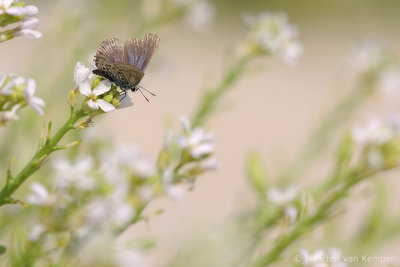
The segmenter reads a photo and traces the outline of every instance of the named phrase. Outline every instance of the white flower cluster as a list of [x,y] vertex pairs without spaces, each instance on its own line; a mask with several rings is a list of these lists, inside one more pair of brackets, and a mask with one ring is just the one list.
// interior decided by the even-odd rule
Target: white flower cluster
[[185,21],[187,25],[194,30],[199,33],[204,33],[208,32],[213,21],[215,16],[215,8],[213,4],[208,0],[168,0],[166,1],[162,0],[148,0],[143,2],[142,8],[142,12],[145,16],[154,18],[161,19],[169,14],[175,14],[178,16],[184,16]]
[[80,94],[85,97],[85,102],[90,111],[96,111],[100,109],[104,112],[108,112],[116,110],[116,106],[119,108],[124,108],[133,105],[133,103],[128,95],[124,95],[123,99],[118,99],[114,97],[114,93],[111,91],[112,87],[112,83],[107,80],[103,80],[98,83],[95,83],[94,76],[92,73],[93,68],[88,68],[81,62],[77,62],[74,72],[74,78],[75,88],[79,90]]
[[287,16],[283,13],[274,13],[264,12],[258,15],[246,14],[244,18],[246,22],[251,28],[247,38],[247,45],[253,50],[258,50],[264,53],[281,56],[287,64],[295,64],[303,51],[302,45],[300,43],[297,39],[298,35],[298,31],[296,27],[289,23]]
[[[29,204],[43,206],[53,206],[54,208],[61,209],[79,204],[83,212],[81,220],[82,222],[76,230],[80,236],[84,236],[97,229],[104,229],[105,226],[111,224],[112,226],[121,227],[129,222],[135,214],[135,206],[131,200],[142,188],[141,184],[146,185],[148,179],[156,174],[156,164],[140,152],[136,146],[123,147],[104,153],[98,160],[89,156],[79,158],[73,163],[63,158],[55,160],[53,166],[55,173],[55,177],[53,181],[54,193],[50,194],[48,189],[43,185],[36,182],[31,184],[31,191],[27,199]],[[142,201],[148,201],[152,198],[147,195],[147,199]],[[153,192],[147,193],[153,195]]]
[[36,39],[41,38],[42,34],[34,29],[39,25],[39,19],[32,17],[38,14],[38,8],[33,5],[25,5],[24,3],[17,0],[0,0],[0,26],[4,27],[6,25],[22,21],[22,24],[10,30],[12,37],[22,36],[28,39]]
[[212,22],[213,22],[215,14],[215,8],[209,1],[205,0],[194,0],[190,1],[186,0],[182,1],[183,0],[178,0],[180,3],[188,5],[188,9],[186,17],[187,24],[195,30],[200,33],[204,33],[208,31]]
[[386,165],[391,163],[391,161],[400,161],[400,152],[395,149],[399,149],[400,131],[400,121],[398,117],[392,116],[385,120],[374,118],[370,119],[367,124],[361,127],[354,127],[352,131],[352,136],[354,141],[358,146],[360,153],[365,156],[369,164],[374,168],[379,169]]
[[348,63],[354,72],[359,75],[370,75],[375,74],[377,77],[377,88],[383,92],[385,96],[391,98],[400,94],[400,69],[393,59],[394,57],[382,43],[374,40],[369,40],[363,42],[354,49],[348,59]]
[[26,79],[22,77],[11,74],[11,75],[4,72],[0,75],[0,124],[5,125],[9,121],[18,119],[16,112],[21,108],[29,104],[38,114],[43,115],[43,109],[45,105],[44,101],[40,98],[35,96],[34,95],[36,88],[36,84],[35,80],[31,79]]

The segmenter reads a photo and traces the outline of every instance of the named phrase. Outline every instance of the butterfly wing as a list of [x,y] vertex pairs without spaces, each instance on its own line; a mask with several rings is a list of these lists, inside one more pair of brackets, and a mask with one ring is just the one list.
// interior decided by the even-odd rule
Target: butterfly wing
[[99,47],[95,56],[95,63],[97,68],[99,69],[103,69],[111,64],[121,63],[125,63],[127,59],[125,54],[123,42],[116,38],[110,38],[112,39],[107,39],[102,42],[99,46]]
[[127,63],[138,68],[143,74],[145,70],[159,44],[159,40],[160,40],[158,36],[150,33],[146,33],[143,39],[132,38],[126,41],[124,45],[125,54],[127,59]]

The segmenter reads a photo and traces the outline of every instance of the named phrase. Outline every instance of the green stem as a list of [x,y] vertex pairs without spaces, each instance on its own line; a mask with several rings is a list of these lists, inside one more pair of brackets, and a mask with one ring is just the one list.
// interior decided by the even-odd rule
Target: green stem
[[[345,176],[346,183],[341,188],[336,191],[321,205],[313,216],[307,217],[300,221],[291,232],[287,235],[281,238],[276,244],[269,252],[265,254],[260,256],[252,265],[252,267],[263,267],[268,265],[272,263],[278,259],[283,251],[291,244],[301,236],[310,230],[312,226],[324,219],[329,212],[331,207],[340,200],[347,195],[348,191],[355,185],[369,177],[373,176],[377,171],[371,171],[354,177],[354,172],[350,170]],[[395,166],[389,167],[380,171],[383,171],[394,168]]]
[[76,112],[72,112],[69,118],[66,123],[62,126],[52,138],[47,140],[37,151],[33,157],[21,171],[18,175],[15,176],[8,179],[6,184],[0,193],[0,206],[10,203],[15,203],[11,196],[27,179],[30,176],[39,169],[44,159],[57,149],[55,149],[58,143],[61,139],[66,133],[74,128],[74,124],[81,118],[86,114],[83,110]]
[[317,127],[307,140],[298,154],[290,165],[290,167],[285,170],[280,180],[290,181],[294,177],[299,177],[311,161],[315,159],[323,149],[327,147],[327,143],[334,133],[337,128],[350,118],[352,114],[374,90],[375,89],[376,79],[375,75],[371,74],[361,78],[360,84],[357,89],[353,91],[343,99],[327,114],[323,120]]
[[232,66],[226,74],[223,79],[218,86],[214,89],[206,92],[196,110],[191,122],[194,127],[201,125],[203,125],[206,119],[215,109],[217,104],[220,99],[231,87],[241,76],[250,60],[252,56],[244,56],[238,60],[236,64]]

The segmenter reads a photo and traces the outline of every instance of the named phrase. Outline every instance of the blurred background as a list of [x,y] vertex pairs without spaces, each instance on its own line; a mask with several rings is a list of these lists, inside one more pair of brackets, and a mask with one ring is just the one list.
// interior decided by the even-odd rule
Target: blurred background
[[[27,109],[21,112],[20,119],[30,123],[29,131],[17,128],[24,123],[11,123],[8,129],[1,129],[0,134],[3,140],[11,137],[18,142],[18,146],[9,147],[10,142],[1,144],[0,157],[4,168],[9,154],[18,156],[17,167],[23,166],[33,152],[32,144],[39,137],[41,121],[52,120],[56,128],[66,119],[67,95],[73,84],[73,71],[77,61],[82,61],[88,66],[100,42],[105,38],[116,37],[124,40],[133,36],[140,37],[145,32],[156,33],[161,39],[160,46],[148,68],[142,85],[158,95],[148,103],[139,93],[131,94],[135,106],[109,114],[95,123],[90,135],[108,139],[117,145],[140,144],[141,149],[154,158],[162,145],[164,132],[171,125],[177,129],[179,115],[190,115],[203,90],[218,83],[224,69],[231,63],[236,44],[245,37],[247,29],[242,16],[247,12],[284,11],[299,30],[299,38],[305,51],[296,66],[289,66],[277,58],[258,60],[223,101],[221,107],[206,128],[216,135],[217,158],[220,165],[219,170],[202,177],[196,183],[194,190],[187,192],[181,200],[159,199],[147,208],[148,215],[161,208],[166,212],[159,216],[155,216],[147,223],[142,222],[130,228],[121,238],[154,236],[157,240],[156,248],[144,256],[145,266],[161,266],[172,258],[189,240],[199,237],[213,229],[222,227],[234,214],[251,206],[254,200],[244,176],[244,159],[249,152],[258,151],[267,164],[269,179],[273,180],[293,158],[320,118],[354,85],[348,68],[348,55],[360,41],[372,38],[384,43],[396,54],[400,53],[399,16],[400,2],[393,0],[338,0],[332,1],[302,0],[234,1],[223,0],[209,1],[210,6],[198,12],[197,17],[175,14],[163,21],[150,23],[146,20],[159,9],[160,1],[101,0],[97,1],[26,1],[39,7],[41,39],[34,41],[19,38],[2,44],[0,69],[37,80],[37,95],[43,98],[47,106],[43,118]],[[348,129],[356,122],[361,122],[373,115],[397,113],[400,96],[388,99],[377,95],[359,110],[354,120],[347,123]],[[299,187],[308,185],[322,176],[329,167],[329,156],[322,155],[315,166],[299,179]],[[354,216],[367,204],[359,198]],[[396,186],[395,177],[388,177],[388,182]],[[38,172],[31,179],[39,179],[42,173]],[[396,251],[396,242],[391,248]]]

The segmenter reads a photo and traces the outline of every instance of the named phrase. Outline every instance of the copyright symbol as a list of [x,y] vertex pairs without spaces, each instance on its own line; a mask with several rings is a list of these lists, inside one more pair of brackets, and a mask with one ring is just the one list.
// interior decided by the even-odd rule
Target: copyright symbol
[[295,255],[293,259],[294,261],[294,263],[301,263],[301,259],[302,260],[300,255]]

